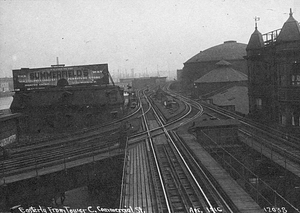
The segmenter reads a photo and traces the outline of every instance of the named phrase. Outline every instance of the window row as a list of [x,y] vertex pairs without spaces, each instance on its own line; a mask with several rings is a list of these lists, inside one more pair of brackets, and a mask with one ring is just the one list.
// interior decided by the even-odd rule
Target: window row
[[[293,114],[291,118],[291,122],[292,126],[300,126],[300,115],[295,115]],[[283,126],[287,125],[287,119],[286,115],[280,115],[280,124],[285,125]]]

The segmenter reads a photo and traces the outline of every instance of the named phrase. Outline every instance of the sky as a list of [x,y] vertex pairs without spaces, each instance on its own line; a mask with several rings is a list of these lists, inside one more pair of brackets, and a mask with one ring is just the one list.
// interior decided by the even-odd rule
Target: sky
[[59,63],[69,66],[108,63],[109,70],[113,77],[130,75],[134,69],[135,77],[142,75],[156,75],[165,76],[171,73],[176,75],[176,69],[182,69],[187,60],[201,51],[229,40],[235,40],[241,43],[248,43],[250,37],[254,30],[254,17],[259,16],[258,29],[262,34],[281,28],[289,16],[290,7],[292,8],[294,18],[300,22],[300,0],[163,0],[61,0],[0,0],[0,77],[7,77],[12,76],[12,69],[47,67],[56,63],[56,57],[60,58]]

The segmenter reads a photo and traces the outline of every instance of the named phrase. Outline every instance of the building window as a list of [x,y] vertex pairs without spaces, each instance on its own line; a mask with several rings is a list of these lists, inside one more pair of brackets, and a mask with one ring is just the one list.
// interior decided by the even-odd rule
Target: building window
[[282,125],[286,125],[286,116],[281,114],[280,117],[280,124]]
[[262,99],[261,98],[257,98],[256,101],[256,108],[258,109],[262,109]]
[[300,126],[300,116],[299,115],[293,114],[292,117],[292,125],[295,126]]
[[296,74],[292,75],[292,85],[299,86],[300,86],[300,74]]
[[300,86],[300,63],[297,63],[295,60],[295,64],[294,62],[292,66],[291,79],[291,84],[294,86]]

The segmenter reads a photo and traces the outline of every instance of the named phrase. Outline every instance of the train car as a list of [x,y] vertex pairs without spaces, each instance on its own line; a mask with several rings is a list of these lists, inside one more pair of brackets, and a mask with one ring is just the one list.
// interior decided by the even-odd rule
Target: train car
[[13,76],[15,93],[11,108],[12,113],[19,112],[25,114],[28,118],[28,127],[31,132],[53,132],[69,130],[76,130],[84,127],[88,127],[106,122],[123,115],[123,110],[124,100],[123,89],[113,84],[109,84],[110,77],[107,64],[96,64],[94,65],[64,66],[54,66],[46,68],[38,68],[13,70]]

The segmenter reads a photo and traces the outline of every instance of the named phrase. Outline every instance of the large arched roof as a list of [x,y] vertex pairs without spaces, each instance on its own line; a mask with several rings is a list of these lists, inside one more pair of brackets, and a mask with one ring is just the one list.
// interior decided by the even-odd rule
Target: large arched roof
[[185,62],[186,63],[193,63],[211,61],[230,60],[243,59],[243,56],[246,56],[246,50],[247,44],[242,43],[238,43],[235,41],[225,41],[224,43],[207,49],[197,54]]

